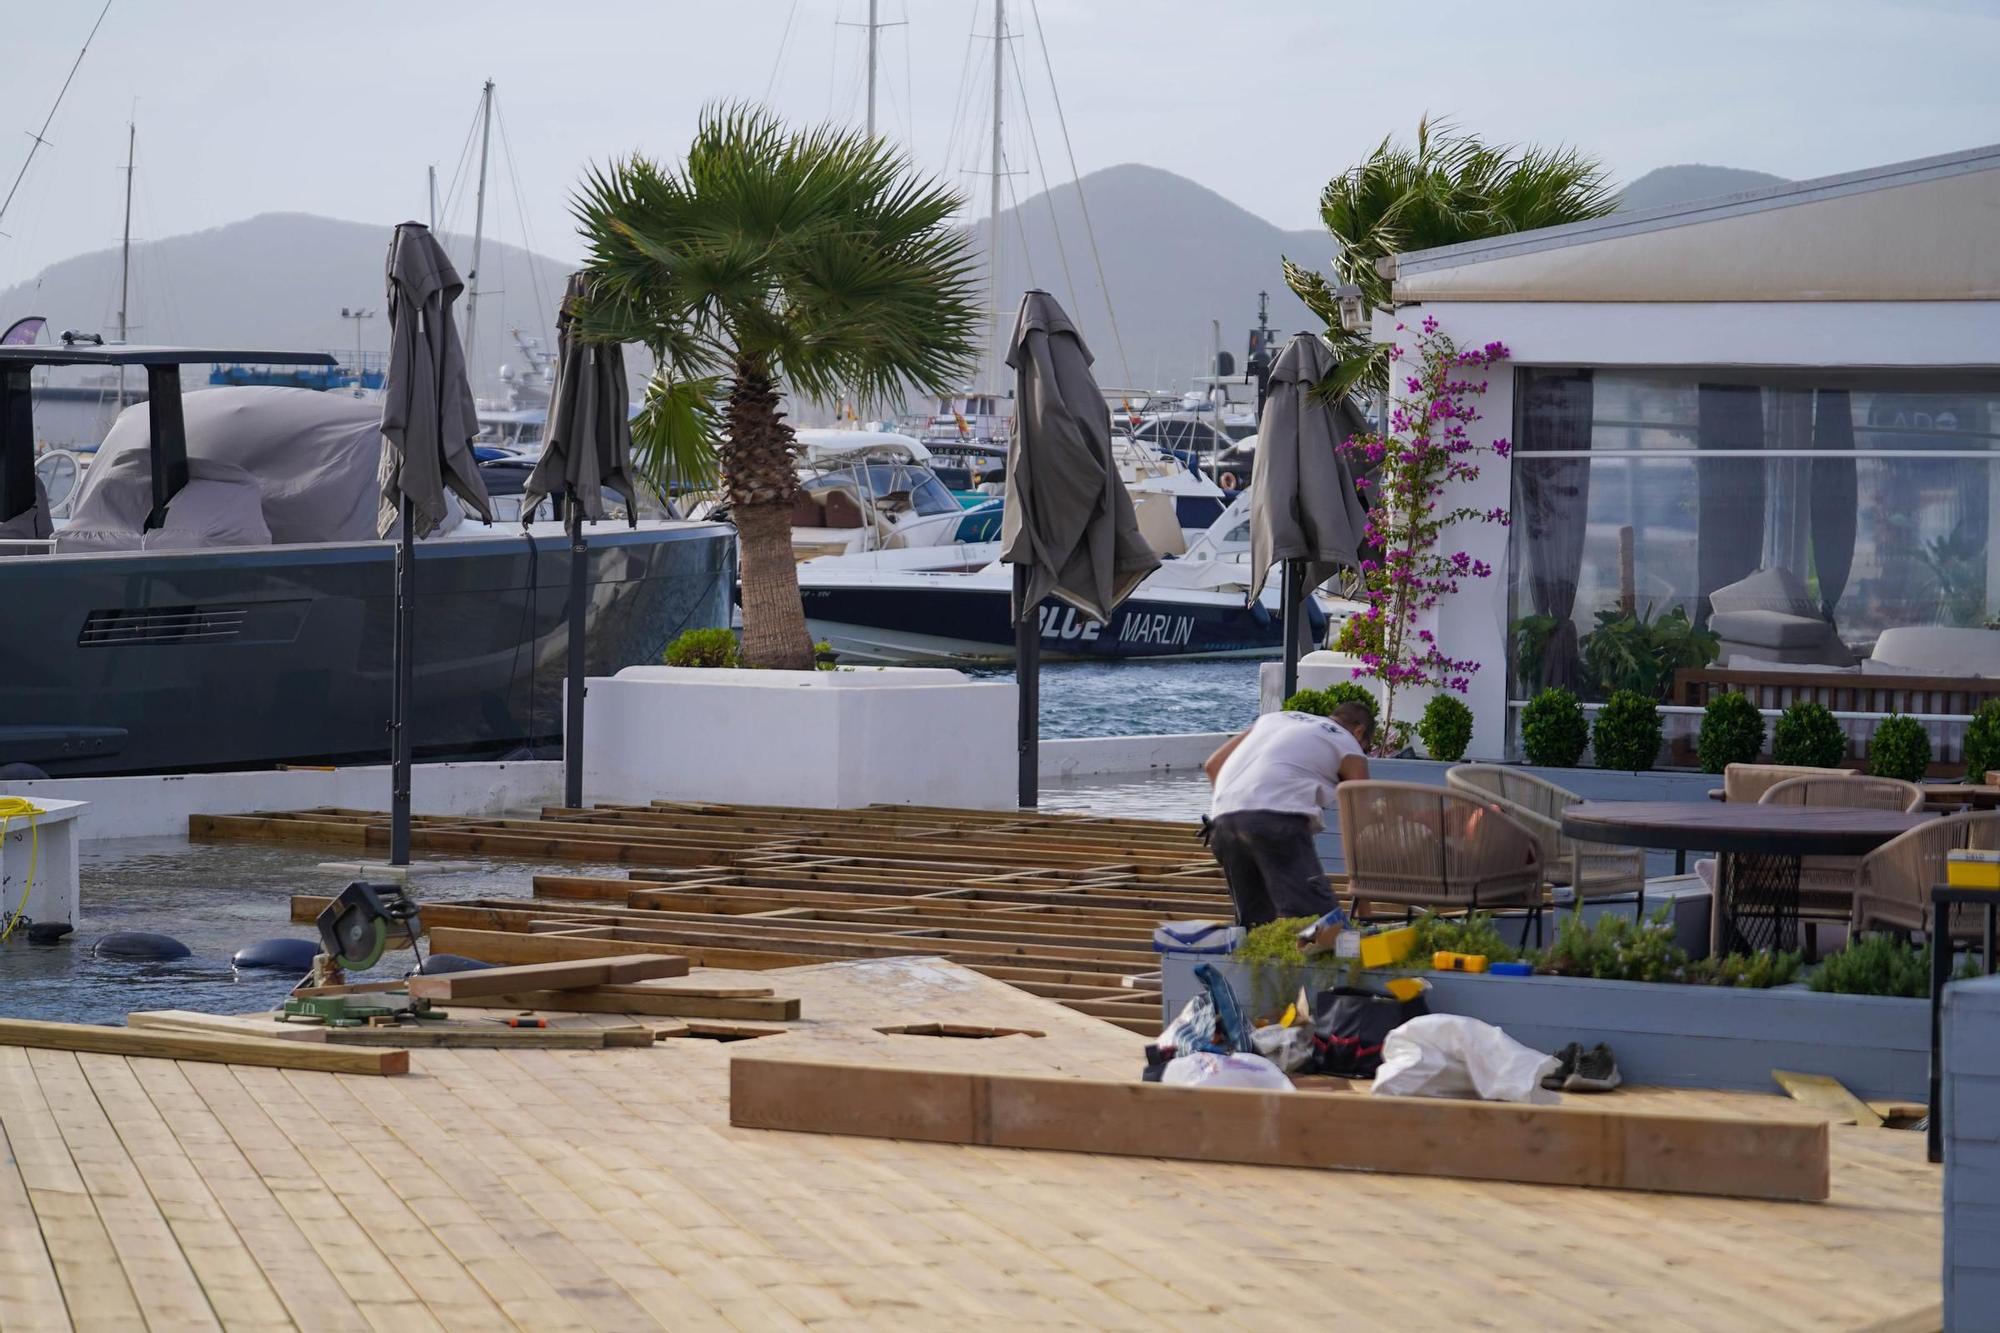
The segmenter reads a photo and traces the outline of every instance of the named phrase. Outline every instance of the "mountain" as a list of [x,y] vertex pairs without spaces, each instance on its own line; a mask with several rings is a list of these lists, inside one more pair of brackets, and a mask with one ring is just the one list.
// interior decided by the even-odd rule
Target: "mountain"
[[[1324,269],[1334,243],[1324,231],[1285,231],[1190,180],[1143,164],[1125,164],[1089,173],[1079,182],[1105,273],[1100,287],[1076,185],[1063,184],[1003,211],[1000,219],[1003,343],[1024,290],[1036,285],[1054,294],[1082,330],[1100,385],[1165,389],[1207,370],[1213,339],[1211,320],[1221,323],[1221,347],[1243,368],[1249,331],[1257,323],[1258,293],[1269,293],[1269,323],[1282,336],[1319,326],[1282,280],[1281,255],[1304,266]],[[983,280],[990,223],[981,220],[973,229]],[[1104,294],[1107,288],[1118,329],[1114,338]]]
[[1759,171],[1699,164],[1659,167],[1634,180],[1622,193],[1620,207],[1622,211],[1639,211],[1786,183],[1786,178]]
[[[1310,315],[1284,285],[1278,258],[1323,265],[1332,243],[1322,232],[1285,232],[1192,181],[1146,166],[1124,165],[1092,173],[1082,183],[1119,329],[1114,338],[1074,185],[1031,197],[1002,214],[1002,342],[1029,281],[1055,293],[1085,332],[1101,383],[1150,388],[1172,387],[1207,369],[1214,320],[1221,320],[1222,344],[1241,368],[1260,290],[1270,294],[1270,324],[1284,335],[1313,325]],[[381,274],[391,227],[296,213],[269,213],[201,232],[133,244],[131,341],[240,348],[327,349],[343,355],[355,346],[356,324],[340,316],[343,307],[375,310],[360,326],[365,348],[378,353],[387,345]],[[523,360],[510,330],[544,338],[570,265],[489,238],[485,242],[473,370],[480,395],[500,395],[499,367]],[[0,291],[0,327],[27,313],[47,316],[52,331],[107,332],[115,328],[120,254],[109,248],[52,264],[33,280]],[[444,236],[462,274],[470,267],[470,238]],[[974,227],[983,302],[986,223]],[[1076,285],[1074,300],[1062,269],[1065,256]]]
[[[387,345],[383,269],[393,227],[294,213],[269,213],[213,229],[132,245],[131,341],[237,349],[331,350],[347,356],[356,345],[356,322],[341,317],[343,307],[374,311],[361,325],[363,349],[379,354]],[[501,363],[524,361],[510,329],[551,342],[554,305],[563,289],[570,265],[489,238],[482,244],[482,276],[473,359],[477,392],[499,394]],[[52,265],[30,281],[0,291],[0,327],[30,313],[48,317],[51,335],[67,329],[110,334],[116,327],[120,255],[116,248],[79,255]],[[470,237],[440,235],[463,275],[470,266]]]

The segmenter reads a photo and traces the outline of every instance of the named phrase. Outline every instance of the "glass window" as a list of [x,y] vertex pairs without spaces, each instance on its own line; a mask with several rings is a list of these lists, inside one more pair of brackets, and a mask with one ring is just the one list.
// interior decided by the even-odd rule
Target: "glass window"
[[[1981,628],[2000,615],[2000,558],[1989,539],[2000,504],[2000,377],[1773,373],[1758,382],[1722,372],[1619,373],[1525,367],[1517,371],[1510,616],[1514,631],[1510,697],[1523,700],[1545,684],[1570,684],[1589,698],[1635,683],[1629,651],[1637,622],[1683,615],[1692,628],[1715,638],[1705,664],[1869,669],[1866,662],[1885,631],[1907,627]],[[2000,670],[2000,632],[1991,645]],[[1650,682],[1663,694],[1671,678]]]

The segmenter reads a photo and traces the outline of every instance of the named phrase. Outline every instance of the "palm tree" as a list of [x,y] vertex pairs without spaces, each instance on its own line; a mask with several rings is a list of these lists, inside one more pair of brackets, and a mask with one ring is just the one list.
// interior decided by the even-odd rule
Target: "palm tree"
[[791,132],[765,109],[733,106],[705,110],[684,164],[668,170],[639,155],[591,171],[573,203],[594,280],[578,324],[585,338],[645,344],[657,360],[633,434],[639,466],[661,488],[719,480],[742,544],[743,656],[748,665],[799,669],[813,665],[790,542],[790,508],[799,491],[793,433],[780,406],[785,391],[825,402],[846,391],[865,401],[895,401],[913,387],[937,390],[963,377],[972,363],[979,320],[965,235],[950,223],[962,200],[923,176],[883,141],[834,127]]
[[[1427,117],[1418,125],[1414,150],[1384,140],[1365,161],[1332,180],[1321,194],[1321,218],[1339,247],[1331,263],[1340,283],[1358,285],[1369,310],[1392,308],[1390,282],[1376,267],[1387,256],[1601,217],[1617,208],[1618,198],[1600,164],[1574,150],[1489,145],[1446,124],[1433,125]],[[1368,329],[1345,329],[1338,316],[1338,298],[1323,275],[1285,259],[1283,263],[1287,285],[1325,322],[1340,366],[1326,382],[1327,391],[1343,395],[1358,389],[1381,391],[1387,388],[1387,348],[1372,343]]]

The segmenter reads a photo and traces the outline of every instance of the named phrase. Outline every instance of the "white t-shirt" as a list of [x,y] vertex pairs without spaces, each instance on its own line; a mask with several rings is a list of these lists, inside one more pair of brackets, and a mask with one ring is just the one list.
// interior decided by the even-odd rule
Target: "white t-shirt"
[[1322,809],[1333,806],[1340,765],[1347,757],[1366,754],[1349,729],[1327,718],[1300,712],[1275,712],[1260,716],[1216,775],[1210,817],[1246,811],[1263,811],[1311,816],[1317,825]]

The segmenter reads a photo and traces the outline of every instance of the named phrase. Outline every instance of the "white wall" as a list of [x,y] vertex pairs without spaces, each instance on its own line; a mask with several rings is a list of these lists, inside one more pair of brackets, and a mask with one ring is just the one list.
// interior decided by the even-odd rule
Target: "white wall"
[[[329,806],[386,812],[391,800],[390,768],[385,765],[318,770],[260,771],[148,776],[50,779],[0,784],[0,793],[37,800],[83,800],[91,804],[78,818],[80,835],[86,839],[185,835],[190,814],[235,814]],[[552,761],[418,764],[412,770],[412,806],[417,813],[483,815],[528,809],[560,802],[563,790],[562,764]]]
[[[1498,340],[1509,346],[1511,360],[1494,369],[1470,434],[1477,445],[1513,437],[1513,368],[1525,365],[1596,367],[1992,367],[2000,358],[2000,302],[1583,303],[1467,302],[1433,302],[1375,316],[1375,337],[1412,350],[1415,337],[1394,327],[1433,316],[1462,348]],[[1427,622],[1447,655],[1481,662],[1466,700],[1473,710],[1475,727],[1469,759],[1502,758],[1506,724],[1508,544],[1509,528],[1469,522],[1443,532],[1440,551],[1465,550],[1495,567],[1489,580],[1467,580],[1460,595],[1445,602]],[[1485,454],[1478,482],[1446,497],[1447,504],[1512,508],[1511,461]],[[1398,692],[1397,717],[1414,721],[1425,700]]]

